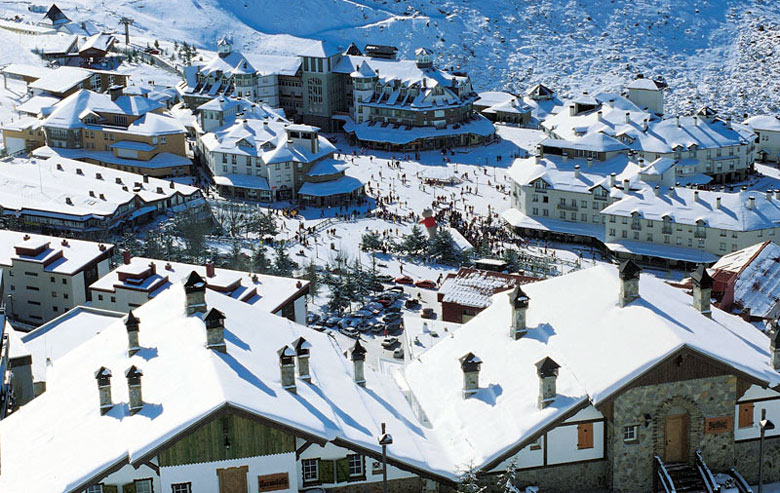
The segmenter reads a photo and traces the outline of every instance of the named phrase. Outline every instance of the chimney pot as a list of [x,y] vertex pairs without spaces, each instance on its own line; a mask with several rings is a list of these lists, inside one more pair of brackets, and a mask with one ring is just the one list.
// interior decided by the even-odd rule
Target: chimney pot
[[463,398],[468,398],[475,394],[479,388],[479,374],[482,362],[480,358],[470,352],[460,358],[459,360],[463,374]]
[[629,111],[625,112],[625,123],[629,123],[631,122],[630,113],[631,112],[627,112]]
[[207,337],[207,348],[216,351],[224,353],[226,352],[226,346],[224,336],[224,325],[225,315],[220,311],[212,307],[204,318],[204,322],[206,327]]
[[716,209],[720,209],[721,207],[721,197],[719,196],[717,196],[715,200],[716,200]]
[[675,117],[675,122],[677,127],[680,127],[680,117],[678,116]]
[[630,180],[628,179],[624,179],[623,182],[623,190],[625,193],[629,193],[630,191]]
[[122,252],[123,260],[123,264],[128,266],[131,262],[131,254],[129,250],[123,250]]
[[603,113],[600,109],[597,113],[597,120],[600,122],[604,121],[603,120]]
[[754,209],[755,203],[755,197],[751,196],[748,198],[747,205],[747,209],[752,210]]
[[184,285],[186,296],[186,311],[188,316],[197,313],[205,313],[207,308],[205,299],[206,283],[195,271],[192,271]]
[[693,194],[694,203],[695,202],[699,202],[699,191],[697,190],[695,190]]
[[771,201],[773,197],[773,191],[771,190],[767,190],[766,193],[766,199],[769,201]]
[[568,154],[567,152],[563,152],[562,155],[562,160],[563,162],[567,162],[568,160]]
[[654,189],[654,194],[657,198],[660,194],[660,186],[658,185],[656,185]]
[[633,260],[629,259],[622,262],[619,266],[619,279],[620,283],[619,300],[619,306],[624,307],[639,297],[639,282],[641,270]]
[[134,365],[124,372],[128,382],[129,398],[129,409],[131,415],[136,414],[143,406],[141,379],[143,372]]
[[580,176],[580,167],[579,165],[575,165],[574,170],[574,176],[575,178],[579,178]]
[[357,339],[351,351],[351,360],[353,361],[354,373],[354,382],[361,387],[365,387],[366,383],[364,371],[364,365],[366,350],[360,343],[360,339]]
[[587,161],[587,167],[590,168],[592,167],[593,163],[593,158],[591,157],[587,157],[586,163]]
[[555,361],[548,357],[538,361],[535,365],[537,369],[537,374],[539,378],[539,387],[538,406],[540,410],[545,408],[551,404],[555,399],[557,395],[556,384],[558,374],[560,366]]
[[206,277],[211,278],[215,277],[215,265],[213,261],[212,261],[205,263],[206,272]]
[[99,395],[100,411],[101,415],[105,415],[113,406],[111,391],[110,381],[112,374],[110,370],[104,367],[100,367],[94,374],[97,381]]
[[529,298],[523,291],[520,286],[516,286],[509,295],[512,308],[512,320],[510,330],[510,336],[514,341],[524,336],[527,332],[526,315],[529,304]]
[[613,171],[610,175],[610,179],[609,184],[610,182],[610,187],[615,187],[616,185],[616,173],[614,172]]
[[646,117],[643,121],[642,126],[643,131],[647,131],[649,126],[649,122],[647,118]]

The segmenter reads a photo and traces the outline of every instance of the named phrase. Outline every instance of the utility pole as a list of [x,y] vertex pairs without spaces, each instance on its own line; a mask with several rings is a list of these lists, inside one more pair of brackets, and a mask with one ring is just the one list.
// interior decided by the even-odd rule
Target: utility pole
[[130,44],[129,27],[129,26],[133,24],[134,23],[134,19],[124,16],[120,18],[119,24],[124,25],[125,33],[125,43],[129,49]]
[[393,443],[391,435],[386,433],[386,428],[385,423],[381,423],[381,434],[378,440],[379,443],[382,447],[382,458],[383,486],[383,493],[388,493],[387,476],[387,469],[386,450],[387,446]]

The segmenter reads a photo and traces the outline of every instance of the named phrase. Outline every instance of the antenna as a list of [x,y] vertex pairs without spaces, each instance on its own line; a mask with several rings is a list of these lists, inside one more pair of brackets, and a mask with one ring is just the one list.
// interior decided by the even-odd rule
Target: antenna
[[125,44],[129,47],[130,45],[129,26],[133,24],[134,24],[134,19],[124,16],[120,18],[119,23],[120,25],[124,25],[125,31]]

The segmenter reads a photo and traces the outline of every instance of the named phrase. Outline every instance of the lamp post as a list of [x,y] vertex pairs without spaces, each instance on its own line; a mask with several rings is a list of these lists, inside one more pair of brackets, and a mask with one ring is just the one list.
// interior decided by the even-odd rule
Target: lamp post
[[763,485],[763,444],[766,430],[772,430],[776,427],[771,420],[766,419],[766,409],[762,409],[761,415],[761,419],[759,423],[760,429],[759,456],[758,485],[758,493],[762,493]]
[[387,446],[393,443],[392,436],[386,433],[385,427],[385,423],[381,423],[381,434],[378,439],[378,443],[382,446],[382,461],[383,483],[383,493],[387,493],[388,490],[387,485],[387,469],[386,452]]

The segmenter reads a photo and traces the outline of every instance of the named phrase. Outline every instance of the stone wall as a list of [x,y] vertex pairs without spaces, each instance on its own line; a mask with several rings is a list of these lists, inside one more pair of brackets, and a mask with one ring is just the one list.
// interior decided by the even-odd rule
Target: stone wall
[[[608,482],[608,473],[607,462],[602,460],[563,464],[517,471],[514,483],[521,491],[527,486],[539,486],[544,493],[551,493],[599,491],[606,489]],[[484,475],[484,483],[487,487],[486,492],[493,493],[499,493],[503,491],[496,486],[498,474]]]
[[[650,490],[653,482],[653,454],[664,456],[665,417],[673,414],[688,413],[688,462],[693,462],[696,450],[700,449],[705,460],[713,471],[726,469],[734,464],[734,438],[733,427],[728,432],[704,434],[704,422],[706,418],[729,415],[733,423],[736,394],[736,378],[732,376],[713,377],[644,386],[630,389],[618,396],[613,402],[613,417],[608,427],[607,451],[612,480],[612,488],[616,491]],[[638,440],[625,444],[623,437],[623,427],[638,424]]]
[[[749,484],[758,484],[759,440],[750,440],[736,443],[734,447],[734,466],[741,475],[747,480]],[[763,478],[765,483],[780,481],[780,437],[765,438],[764,445]]]
[[[388,493],[423,492],[423,480],[417,477],[391,480],[388,480]],[[381,481],[376,482],[355,484],[326,488],[328,492],[347,493],[381,493],[383,490]]]

